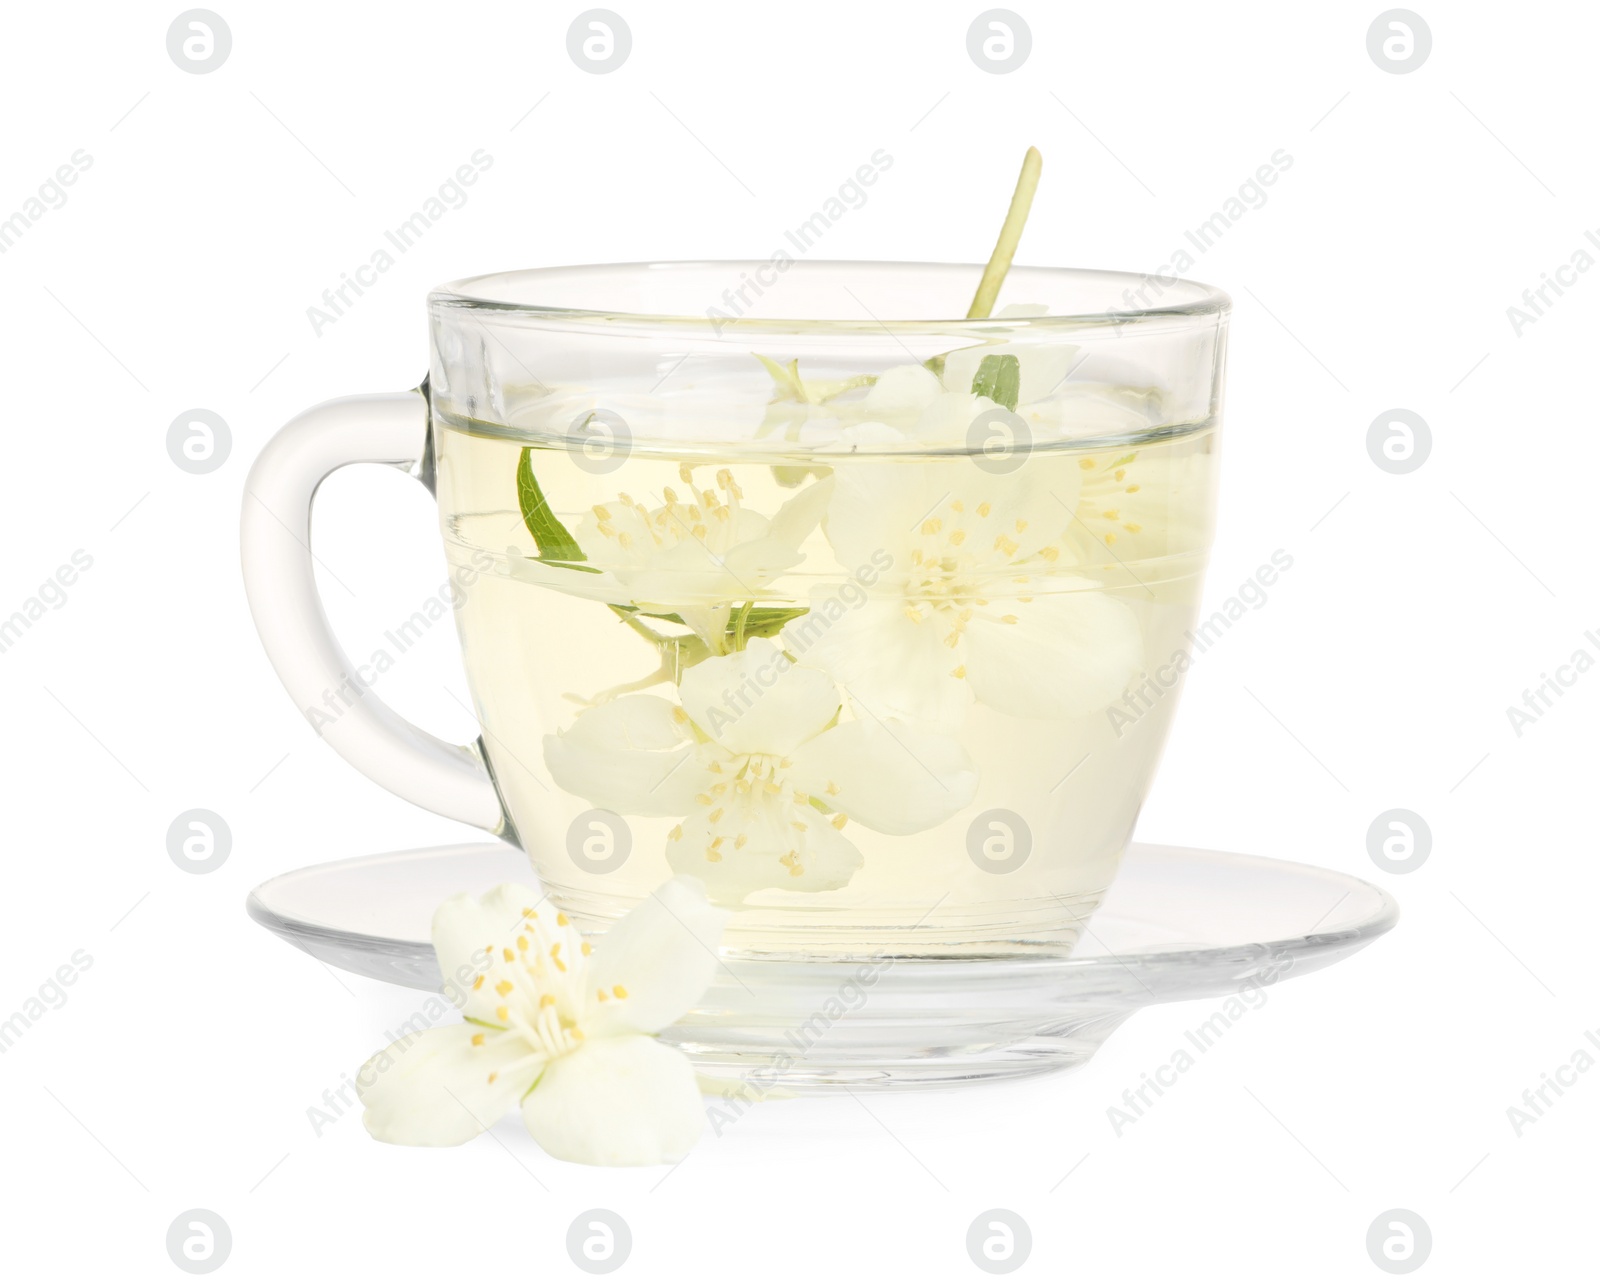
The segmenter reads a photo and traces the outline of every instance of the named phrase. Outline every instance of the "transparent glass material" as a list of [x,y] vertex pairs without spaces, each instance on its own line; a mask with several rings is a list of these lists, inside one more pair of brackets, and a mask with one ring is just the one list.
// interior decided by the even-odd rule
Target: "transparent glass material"
[[[720,976],[702,1002],[662,1037],[686,1050],[705,1074],[742,1077],[747,1098],[776,1082],[804,1089],[838,1084],[869,1088],[1019,1074],[1082,1063],[1126,1018],[1146,1005],[1224,996],[1232,1007],[1260,1007],[1268,985],[1310,974],[1363,948],[1395,925],[1399,910],[1387,892],[1350,876],[1282,860],[1134,844],[1086,942],[1067,960],[1024,958],[973,963],[876,961],[865,973],[845,963],[813,963],[803,970],[765,961],[744,961]],[[525,877],[522,854],[502,844],[468,844],[349,859],[283,874],[254,889],[247,906],[253,919],[329,965],[385,981],[431,991],[442,985],[428,930],[437,904],[463,889],[476,894]],[[1201,1025],[1202,1038],[1226,1027],[1237,1011]]]
[[730,957],[822,962],[879,957],[944,960],[1067,954],[1112,881],[1152,777],[1179,696],[1213,522],[1227,298],[1206,286],[1098,272],[1013,268],[993,319],[961,321],[979,266],[851,263],[703,263],[554,269],[475,278],[431,296],[430,461],[484,757],[515,834],[554,899],[586,927],[603,927],[675,873],[695,874],[733,914],[724,942]]

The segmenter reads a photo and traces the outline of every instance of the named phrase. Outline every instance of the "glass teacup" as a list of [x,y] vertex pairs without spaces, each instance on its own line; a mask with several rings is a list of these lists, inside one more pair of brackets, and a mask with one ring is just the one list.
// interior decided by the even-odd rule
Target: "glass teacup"
[[[423,390],[327,403],[288,425],[255,465],[244,510],[247,587],[269,653],[296,701],[339,752],[397,794],[520,843],[552,899],[586,929],[602,929],[673,874],[694,874],[732,914],[722,950],[733,969],[881,962],[969,961],[973,969],[1067,955],[1113,877],[1153,774],[1178,697],[1212,526],[1228,299],[1202,284],[1099,272],[1014,267],[994,318],[953,321],[981,269],[955,265],[796,262],[627,265],[513,272],[456,283],[430,296],[432,362]],[[448,746],[400,719],[355,682],[348,712],[318,719],[327,692],[356,673],[328,632],[311,584],[308,511],[315,484],[339,465],[371,459],[409,467],[436,492],[467,673],[483,736],[474,748]],[[741,1005],[759,1018],[762,996],[746,984]]]

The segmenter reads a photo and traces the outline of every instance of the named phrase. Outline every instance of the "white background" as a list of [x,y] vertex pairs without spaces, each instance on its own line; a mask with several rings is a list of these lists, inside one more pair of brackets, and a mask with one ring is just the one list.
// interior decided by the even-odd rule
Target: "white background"
[[[1591,1272],[1597,1068],[1517,1137],[1506,1110],[1568,1060],[1600,1018],[1594,959],[1593,725],[1600,675],[1588,674],[1519,738],[1504,712],[1600,628],[1593,572],[1597,271],[1516,336],[1505,312],[1600,226],[1593,152],[1595,12],[1591,7],[1424,5],[1434,50],[1420,71],[1386,74],[1365,48],[1380,3],[1024,5],[1034,51],[1018,72],[987,75],[966,54],[966,31],[983,4],[613,2],[633,29],[633,55],[616,73],[588,75],[567,57],[566,28],[581,6],[216,3],[234,35],[231,58],[205,76],[178,70],[164,42],[179,5],[26,6],[8,16],[0,219],[81,148],[94,162],[0,260],[7,419],[0,616],[10,615],[79,548],[93,567],[0,659],[7,828],[0,1017],[82,948],[94,964],[0,1060],[5,1268],[9,1278],[179,1279],[163,1240],[179,1211],[217,1210],[235,1238],[220,1277],[583,1279],[563,1249],[572,1217],[600,1205],[628,1219],[638,1279],[982,1279],[963,1247],[971,1218],[998,1205],[1028,1220],[1035,1246],[1018,1279],[1382,1279],[1364,1246],[1374,1216],[1403,1206],[1433,1228],[1425,1278],[1499,1281]],[[1046,165],[1020,261],[1153,271],[1279,148],[1294,165],[1192,270],[1234,294],[1223,508],[1207,599],[1217,604],[1279,548],[1295,567],[1194,670],[1140,837],[1301,859],[1383,882],[1403,904],[1399,929],[1349,962],[1278,989],[1119,1139],[1106,1112],[1216,1007],[1208,1001],[1143,1011],[1080,1073],[926,1096],[770,1103],[672,1171],[593,1171],[549,1161],[511,1118],[489,1138],[447,1153],[379,1147],[350,1113],[316,1137],[307,1115],[422,997],[330,971],[246,920],[248,888],[289,867],[471,835],[389,796],[331,755],[278,687],[255,639],[239,583],[236,520],[246,467],[281,421],[324,397],[413,386],[424,370],[424,291],[470,272],[557,263],[767,255],[879,147],[894,166],[823,242],[826,257],[982,260],[1027,143]],[[399,473],[352,469],[324,489],[317,534],[329,609],[352,655],[365,655],[444,580],[426,493]],[[494,165],[450,214],[320,338],[305,313],[478,148]],[[471,737],[453,639],[439,630],[384,680],[383,697],[443,736]],[[1417,873],[1380,874],[1365,850],[1368,823],[1392,806],[1425,816],[1435,848]],[[196,877],[167,858],[167,825],[194,806],[225,816],[235,845],[221,870]],[[1420,413],[1435,443],[1422,469],[1393,477],[1367,457],[1367,426],[1391,406]],[[225,466],[194,477],[167,458],[167,425],[192,406],[215,410],[234,435]]]

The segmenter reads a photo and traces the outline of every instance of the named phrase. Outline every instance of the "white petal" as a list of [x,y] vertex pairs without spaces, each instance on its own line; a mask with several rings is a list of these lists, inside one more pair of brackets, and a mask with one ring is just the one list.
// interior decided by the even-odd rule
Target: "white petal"
[[[1094,712],[1116,700],[1139,673],[1143,652],[1140,629],[1132,609],[1116,598],[1088,587],[1092,582],[1073,577],[1053,581],[1051,591],[1027,601],[997,602],[975,616],[966,629],[967,676],[977,699],[1002,712],[1020,717],[1071,718]],[[1002,615],[1010,615],[1016,623],[1006,623]]]
[[787,626],[782,637],[804,666],[822,669],[833,677],[851,701],[883,718],[902,718],[950,729],[959,726],[972,699],[967,684],[952,674],[963,657],[946,643],[952,627],[933,612],[912,621],[901,599],[844,597],[839,586],[820,586],[813,590],[810,613]]
[[808,893],[843,888],[862,864],[861,853],[835,830],[829,820],[787,786],[773,793],[763,789],[747,794],[732,792],[718,798],[716,808],[701,808],[684,819],[677,838],[668,842],[668,864],[676,871],[701,879],[721,903],[737,903],[755,891],[767,888]]
[[[471,1023],[430,1029],[392,1044],[368,1060],[356,1077],[357,1092],[365,1108],[363,1121],[370,1134],[379,1141],[416,1146],[451,1146],[466,1142],[497,1122],[533,1084],[540,1066],[530,1062],[513,1071],[506,1070],[514,1063],[527,1060],[532,1050],[519,1038],[481,1031]],[[473,1035],[484,1035],[482,1045],[472,1045]]]
[[718,948],[728,912],[712,906],[700,881],[682,876],[669,880],[629,912],[595,946],[586,979],[596,1006],[583,1025],[590,1038],[625,1032],[653,1034],[672,1024],[701,999],[718,967]]
[[[965,390],[945,392],[927,407],[912,431],[916,439],[924,443],[948,446],[964,444],[967,440],[973,423],[981,413],[993,410],[997,404],[985,396],[976,396]],[[960,465],[970,467],[968,459],[961,459]]]
[[[933,484],[927,464],[904,461],[860,461],[836,470],[834,496],[822,525],[839,564],[849,573],[864,565],[889,562],[888,580],[902,583],[914,570],[909,557],[915,545],[917,524],[942,497],[942,489]],[[855,431],[859,437],[869,426],[862,426]],[[904,436],[896,433],[895,440],[903,442]]]
[[860,409],[865,419],[901,428],[909,428],[916,423],[923,412],[943,391],[939,378],[922,365],[902,365],[884,370],[859,403]]
[[832,728],[796,751],[788,780],[867,828],[894,835],[913,834],[940,824],[973,800],[979,777],[966,751],[955,737],[923,730],[901,722],[882,723],[869,717]]
[[544,737],[546,763],[557,785],[601,808],[628,815],[672,816],[685,814],[694,796],[703,786],[693,762],[687,727],[675,717],[675,706],[658,696],[636,695],[616,699],[583,711],[565,732]]
[[831,477],[826,477],[801,491],[782,506],[772,520],[768,537],[782,542],[797,550],[819,524],[832,497],[835,484]]
[[684,709],[702,731],[735,754],[765,753],[784,754],[823,728],[836,714],[841,700],[832,682],[817,670],[796,667],[769,639],[753,639],[743,652],[712,658],[690,668],[680,681],[680,695]]
[[[932,555],[958,553],[957,583],[1010,574],[1015,565],[1031,561],[1048,545],[1059,545],[1062,527],[1071,522],[1073,509],[1079,499],[1081,469],[1075,460],[1058,451],[1027,453],[1013,472],[996,474],[986,471],[974,457],[942,462],[927,467],[937,500],[924,514],[923,525],[934,528]],[[959,544],[948,544],[960,533]]]
[[498,1002],[487,987],[473,985],[477,978],[487,975],[493,968],[492,946],[509,941],[521,916],[521,909],[537,907],[545,896],[530,886],[506,883],[479,899],[462,893],[440,904],[432,920],[432,940],[444,985],[444,993],[469,1017],[483,1021],[494,1021],[493,1012]]
[[631,1166],[675,1163],[688,1153],[702,1130],[704,1115],[694,1071],[684,1054],[641,1035],[586,1040],[578,1049],[551,1062],[536,1088],[523,1102],[523,1118],[531,1135],[547,1153],[558,1159],[591,1165]]

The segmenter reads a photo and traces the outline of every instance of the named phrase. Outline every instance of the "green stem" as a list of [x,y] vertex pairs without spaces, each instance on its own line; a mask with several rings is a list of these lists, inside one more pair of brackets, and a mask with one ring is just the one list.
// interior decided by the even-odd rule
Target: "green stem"
[[636,618],[636,613],[628,611],[613,604],[607,604],[610,608],[621,620],[642,637],[658,646],[664,646],[675,641],[651,629]]
[[1036,148],[1028,147],[1012,199],[993,252],[985,268],[967,315],[967,319],[982,319],[990,316],[1020,240],[1042,169],[1042,157]]

